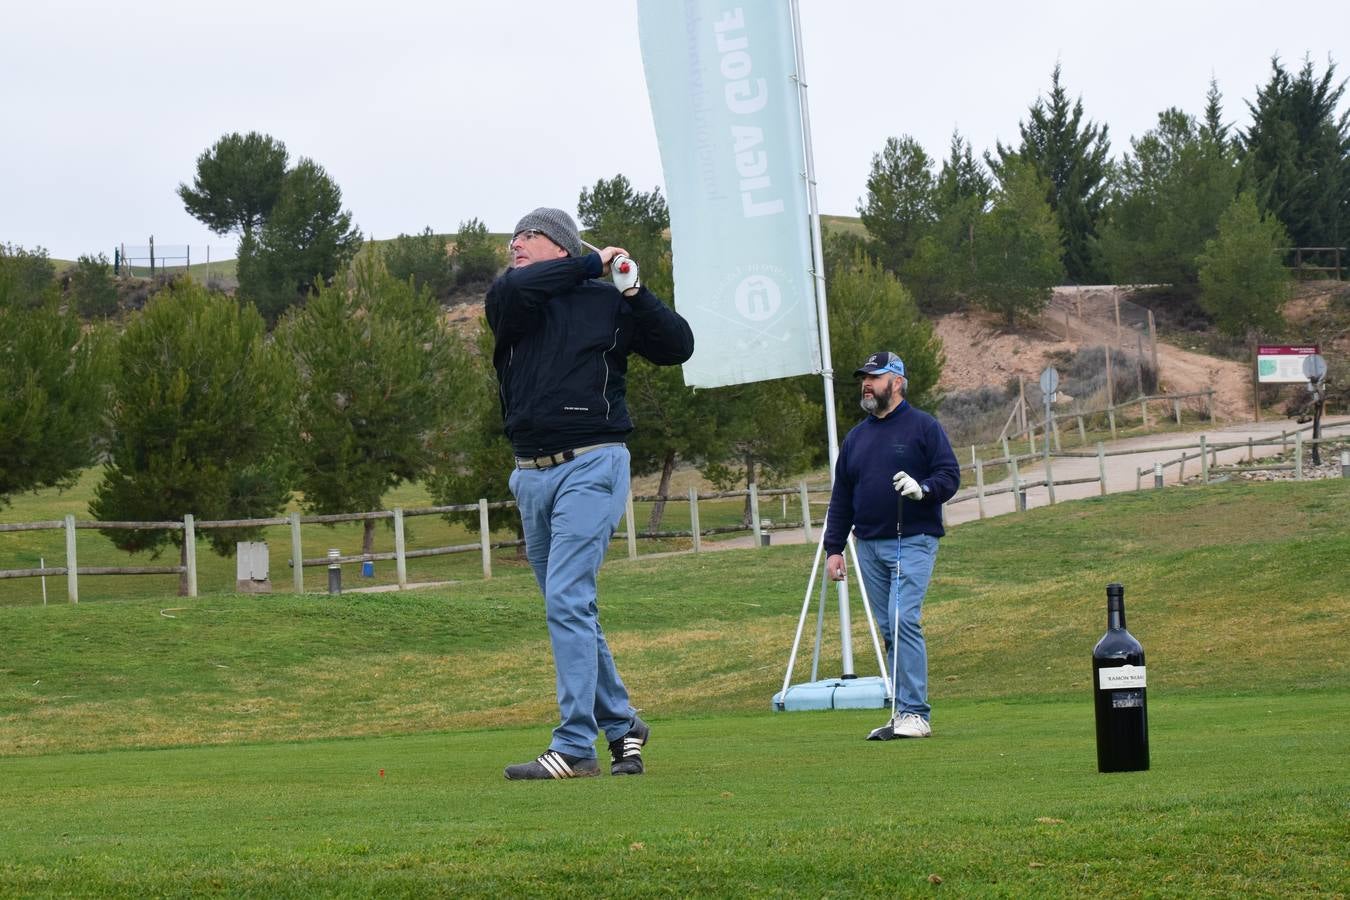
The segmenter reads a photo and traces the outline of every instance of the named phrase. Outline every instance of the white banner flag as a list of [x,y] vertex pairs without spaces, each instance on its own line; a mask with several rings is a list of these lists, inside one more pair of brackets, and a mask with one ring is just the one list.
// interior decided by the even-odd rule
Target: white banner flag
[[790,6],[781,0],[638,0],[640,44],[664,172],[671,224],[676,306],[694,330],[697,349],[683,370],[687,385],[713,387],[820,372],[822,367],[816,314],[802,127]]

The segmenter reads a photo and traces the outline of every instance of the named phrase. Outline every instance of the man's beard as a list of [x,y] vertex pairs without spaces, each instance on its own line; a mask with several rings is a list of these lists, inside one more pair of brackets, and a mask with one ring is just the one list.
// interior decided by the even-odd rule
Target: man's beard
[[874,414],[879,410],[883,411],[889,408],[893,395],[893,387],[889,387],[875,392],[871,395],[863,395],[860,401],[861,409],[870,414]]

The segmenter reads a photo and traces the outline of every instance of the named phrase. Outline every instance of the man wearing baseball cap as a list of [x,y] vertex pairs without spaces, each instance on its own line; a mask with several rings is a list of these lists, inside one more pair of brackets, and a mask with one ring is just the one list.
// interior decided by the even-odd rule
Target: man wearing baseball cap
[[850,529],[854,536],[863,584],[893,667],[891,681],[896,691],[895,716],[883,729],[890,729],[895,737],[923,738],[932,735],[927,694],[927,657],[921,622],[922,605],[937,555],[938,539],[944,534],[941,507],[960,487],[960,469],[946,434],[934,417],[911,406],[906,399],[907,383],[903,361],[892,352],[882,351],[870,355],[854,374],[861,379],[861,406],[869,415],[844,437],[837,460],[824,540],[828,575],[837,582],[848,577],[844,553]]
[[[560,720],[547,750],[536,759],[505,767],[507,779],[559,779],[600,774],[593,742],[602,733],[608,742],[613,775],[641,774],[649,728],[632,707],[598,621],[596,576],[629,494],[629,453],[623,442],[633,427],[626,405],[628,355],[635,352],[656,365],[677,365],[691,358],[694,338],[687,322],[638,281],[636,264],[621,247],[609,247],[585,254],[574,219],[561,209],[537,208],[520,219],[509,244],[511,265],[488,289],[485,314],[496,341],[493,353],[506,432],[517,458],[509,483],[521,515],[528,557],[543,595],[554,661]],[[598,280],[616,267],[615,283]]]

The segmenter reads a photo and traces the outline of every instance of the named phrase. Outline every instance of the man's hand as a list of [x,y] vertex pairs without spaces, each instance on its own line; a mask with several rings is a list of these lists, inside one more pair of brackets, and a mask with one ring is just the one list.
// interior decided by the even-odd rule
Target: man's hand
[[904,497],[914,500],[920,500],[924,495],[923,489],[915,479],[902,470],[895,473],[893,477],[893,488]]
[[832,554],[827,558],[826,571],[831,580],[836,581],[841,581],[846,579],[847,575],[847,567],[843,554]]
[[611,265],[615,258],[621,256],[626,257],[629,255],[624,248],[608,246],[598,251],[602,264],[602,275],[609,275],[611,270]]
[[626,255],[615,256],[612,266],[613,270],[613,282],[615,286],[624,296],[629,297],[635,296],[640,286],[638,263]]

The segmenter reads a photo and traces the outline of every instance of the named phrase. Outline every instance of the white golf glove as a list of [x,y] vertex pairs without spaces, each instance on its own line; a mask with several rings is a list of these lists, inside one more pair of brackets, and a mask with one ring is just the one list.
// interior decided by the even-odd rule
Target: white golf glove
[[638,264],[628,256],[618,255],[612,260],[611,267],[613,283],[627,298],[635,295],[641,285],[639,278],[639,271]]
[[924,491],[921,485],[912,477],[902,470],[893,475],[893,488],[904,497],[914,500],[920,500],[924,495]]

